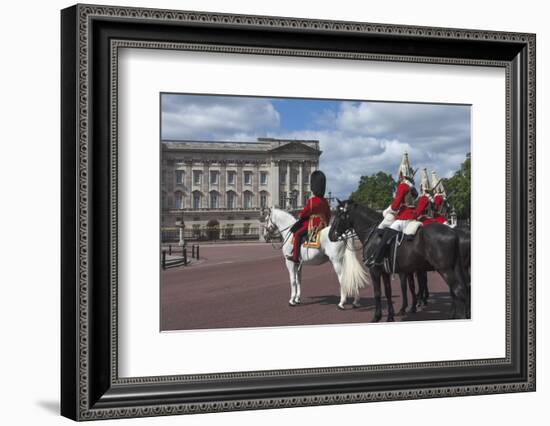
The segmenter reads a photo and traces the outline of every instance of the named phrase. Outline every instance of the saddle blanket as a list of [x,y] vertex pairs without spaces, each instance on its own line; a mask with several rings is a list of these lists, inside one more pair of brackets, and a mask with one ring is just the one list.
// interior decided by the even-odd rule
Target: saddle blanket
[[414,236],[420,227],[423,226],[422,222],[415,220],[410,220],[408,224],[404,227],[403,232],[406,235],[410,236]]

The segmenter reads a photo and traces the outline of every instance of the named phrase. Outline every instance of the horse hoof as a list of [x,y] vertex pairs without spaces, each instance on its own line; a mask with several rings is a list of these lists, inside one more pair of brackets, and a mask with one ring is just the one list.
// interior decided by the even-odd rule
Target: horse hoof
[[393,316],[387,318],[387,322],[393,322],[395,321]]
[[359,308],[362,306],[359,304],[352,304],[352,308],[355,309]]
[[374,317],[373,318],[372,322],[376,323],[380,321],[381,317],[382,316],[378,316],[378,315]]
[[417,308],[413,306],[414,307],[411,307],[408,311],[408,313],[415,313],[417,312]]
[[406,309],[404,308],[400,309],[396,314],[396,316],[404,316],[406,313]]
[[289,304],[288,302],[289,306],[294,307],[297,305],[293,302],[289,302]]
[[339,310],[345,310],[344,306],[338,305],[337,306]]

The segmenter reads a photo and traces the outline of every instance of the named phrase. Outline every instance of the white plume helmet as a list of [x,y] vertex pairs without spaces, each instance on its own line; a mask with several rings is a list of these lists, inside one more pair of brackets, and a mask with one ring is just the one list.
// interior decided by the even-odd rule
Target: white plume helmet
[[427,169],[425,168],[424,167],[421,171],[421,177],[420,188],[421,192],[426,192],[430,191],[430,186]]
[[412,179],[410,180],[414,179],[414,171],[410,166],[407,151],[404,151],[400,165],[397,173],[398,181],[404,180],[402,179],[406,177]]
[[435,192],[436,193],[446,195],[443,183],[439,178],[436,172],[432,170],[432,187]]

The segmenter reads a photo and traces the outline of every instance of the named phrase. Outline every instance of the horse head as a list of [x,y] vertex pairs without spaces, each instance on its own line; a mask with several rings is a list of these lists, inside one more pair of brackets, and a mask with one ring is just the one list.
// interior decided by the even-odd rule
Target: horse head
[[264,230],[264,238],[266,241],[275,237],[278,230],[278,228],[275,224],[272,219],[272,215],[273,209],[268,207],[262,209],[261,214],[261,221],[264,222],[263,228]]
[[337,204],[336,214],[332,222],[329,232],[329,239],[334,242],[337,241],[347,232],[352,228],[351,220],[349,216],[349,211],[353,204],[354,204],[353,200],[348,200],[342,201],[337,199],[338,206]]

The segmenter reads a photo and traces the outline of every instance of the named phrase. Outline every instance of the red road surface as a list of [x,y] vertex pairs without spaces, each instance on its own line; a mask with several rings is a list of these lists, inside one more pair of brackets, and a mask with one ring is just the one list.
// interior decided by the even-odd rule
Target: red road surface
[[[280,251],[265,243],[237,243],[233,244],[201,245],[201,260],[193,265],[166,270],[161,273],[161,330],[174,330],[227,328],[354,323],[363,323],[372,321],[375,306],[372,285],[361,291],[361,308],[352,309],[350,299],[345,311],[338,310],[339,294],[339,284],[330,262],[320,266],[303,266],[300,306],[292,307],[288,305],[290,294],[289,276]],[[405,320],[420,320],[447,319],[449,315],[450,299],[447,285],[437,273],[428,273],[428,283],[430,294],[429,304],[423,311],[395,317],[396,321]],[[398,277],[394,276],[392,291],[395,313],[401,308],[401,292]],[[383,315],[382,322],[386,320],[386,302],[383,296]]]

